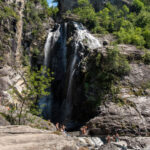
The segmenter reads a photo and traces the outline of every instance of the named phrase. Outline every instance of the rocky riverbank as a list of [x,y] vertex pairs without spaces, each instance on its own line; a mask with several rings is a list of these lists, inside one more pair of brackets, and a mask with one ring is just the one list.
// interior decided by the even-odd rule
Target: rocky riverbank
[[43,150],[41,149],[48,150],[122,150],[123,145],[128,148],[126,149],[129,150],[149,150],[150,148],[150,137],[120,137],[120,141],[118,142],[113,142],[106,144],[104,144],[104,138],[100,137],[78,136],[72,136],[56,131],[45,130],[32,128],[28,126],[0,126],[0,139],[1,137],[0,144],[0,149],[3,150],[10,150],[8,149],[15,150]]

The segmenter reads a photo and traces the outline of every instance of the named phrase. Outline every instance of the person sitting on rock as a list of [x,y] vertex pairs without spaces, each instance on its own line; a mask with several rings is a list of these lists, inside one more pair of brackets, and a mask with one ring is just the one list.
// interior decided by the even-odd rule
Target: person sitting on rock
[[110,143],[111,142],[111,138],[110,135],[107,135],[106,140],[107,143]]
[[80,133],[82,136],[83,132],[83,127],[81,127],[80,129]]
[[122,150],[127,150],[127,148],[124,144],[122,147]]
[[51,121],[49,119],[48,121],[48,125],[51,125]]
[[112,141],[116,142],[114,141],[116,141],[116,136],[114,134],[112,137]]
[[56,128],[58,132],[60,130],[59,125],[59,123],[56,123]]
[[61,132],[63,132],[63,128],[61,124],[59,130]]
[[62,125],[62,129],[65,134],[67,134],[66,131],[66,126],[64,125]]
[[62,125],[63,132],[64,131],[66,130],[66,126],[64,125]]

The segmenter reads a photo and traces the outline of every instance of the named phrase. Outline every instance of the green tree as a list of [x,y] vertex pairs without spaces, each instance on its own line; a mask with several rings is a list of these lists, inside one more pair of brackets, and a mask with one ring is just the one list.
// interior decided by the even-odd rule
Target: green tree
[[129,13],[129,9],[125,4],[122,8],[123,14],[126,18],[128,13]]
[[149,31],[150,28],[146,27],[143,32],[143,35],[146,42],[145,46],[148,48],[150,48],[150,29]]
[[[45,67],[41,67],[39,70],[37,69],[32,70],[31,67],[28,66],[26,69],[27,70],[23,73],[18,72],[22,78],[24,82],[24,87],[22,91],[20,93],[12,84],[11,89],[12,87],[12,92],[13,96],[15,96],[20,102],[19,112],[18,117],[18,124],[21,124],[21,119],[23,114],[26,114],[26,112],[29,112],[35,115],[37,115],[40,111],[37,106],[38,102],[38,100],[42,97],[50,94],[50,93],[47,89],[51,86],[51,82],[55,79],[52,76],[53,73],[50,72],[50,69],[48,69]],[[23,108],[26,107],[26,109]]]
[[87,26],[90,30],[94,29],[97,25],[98,27],[99,22],[98,24],[98,19],[97,17],[94,9],[88,0],[78,0],[78,8],[74,9],[73,12],[79,16],[82,23]]
[[140,1],[142,0],[133,0],[132,8],[134,12],[135,11],[137,13],[139,13],[144,7],[144,3],[142,2]]
[[150,63],[150,52],[148,51],[146,51],[143,57],[143,60],[145,64],[149,65]]

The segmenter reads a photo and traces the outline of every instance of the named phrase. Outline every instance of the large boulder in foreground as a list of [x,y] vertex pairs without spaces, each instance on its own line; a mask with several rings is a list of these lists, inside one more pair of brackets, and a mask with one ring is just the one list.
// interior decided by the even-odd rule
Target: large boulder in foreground
[[52,132],[44,130],[35,129],[27,126],[7,126],[5,127],[0,127],[0,139],[1,137],[0,144],[0,150],[41,150],[63,150],[65,147],[69,147],[75,150],[77,150],[77,147],[75,143],[72,139],[73,138],[69,138],[62,134],[58,132]]
[[[115,132],[117,132],[122,135],[128,135],[132,136],[137,135],[145,135],[150,131],[149,122],[150,116],[150,112],[148,113],[149,115],[148,115],[144,118],[140,109],[138,110],[137,106],[138,107],[146,107],[144,108],[148,109],[150,105],[145,103],[146,104],[142,104],[142,102],[136,106],[134,107],[126,105],[123,106],[119,106],[119,105],[112,102],[108,102],[110,103],[105,103],[105,105],[100,106],[99,109],[100,112],[99,116],[96,117],[92,119],[88,122],[88,126],[90,130],[90,134],[96,135],[100,135],[115,134]],[[148,102],[150,99],[147,99]],[[139,101],[138,99],[135,100]]]

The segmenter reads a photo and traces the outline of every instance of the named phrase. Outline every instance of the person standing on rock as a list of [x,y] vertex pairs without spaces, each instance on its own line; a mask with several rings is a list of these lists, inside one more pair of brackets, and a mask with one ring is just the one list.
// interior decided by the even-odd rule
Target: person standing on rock
[[87,133],[87,126],[83,126],[83,135],[86,135]]
[[84,126],[80,128],[81,133],[82,135],[86,135],[87,133],[87,126]]
[[116,138],[116,142],[119,142],[119,135],[120,134],[116,133],[115,138]]

